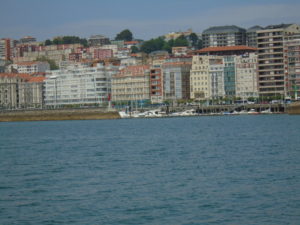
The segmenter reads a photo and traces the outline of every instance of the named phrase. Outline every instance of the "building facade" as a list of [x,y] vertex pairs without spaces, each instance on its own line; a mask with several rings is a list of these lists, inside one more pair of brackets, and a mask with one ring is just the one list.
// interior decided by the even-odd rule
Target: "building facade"
[[164,99],[166,100],[170,100],[174,101],[178,100],[185,99],[185,100],[190,99],[190,72],[192,65],[192,58],[190,57],[180,57],[176,58],[171,58],[167,59],[165,63],[164,62],[162,66],[163,72],[163,85]]
[[253,53],[250,54],[238,56],[235,57],[236,75],[235,84],[236,82],[236,97],[239,97],[245,100],[246,100],[250,97],[258,98],[258,89],[257,68],[257,54]]
[[44,77],[34,77],[27,74],[4,73],[0,75],[0,108],[5,109],[29,108],[43,108],[43,85]]
[[225,96],[224,81],[224,64],[222,56],[193,56],[193,63],[191,71],[191,76],[190,80],[191,84],[191,99],[198,100],[206,100],[217,99],[221,98]]
[[13,40],[9,39],[0,39],[0,60],[4,60],[7,61],[12,59],[12,55],[14,44]]
[[81,65],[74,65],[62,70],[58,70],[48,71],[46,75],[45,86],[45,106],[57,107],[61,105],[78,105],[93,104],[102,105],[106,105],[110,99],[111,89],[111,77],[118,72],[118,67],[112,66],[103,66],[102,64],[98,64],[94,67],[90,67]]
[[224,84],[225,96],[229,98],[232,98],[236,96],[236,75],[235,60],[235,56],[226,56],[223,58],[224,62]]
[[92,35],[88,40],[89,45],[92,46],[100,46],[108,44],[110,44],[109,38],[106,37],[102,35]]
[[247,46],[255,48],[257,48],[257,31],[262,30],[260,29],[264,29],[262,27],[258,26],[254,26],[252,27],[248,29],[247,28],[246,35],[246,42]]
[[162,103],[163,101],[163,81],[162,68],[159,66],[152,66],[150,70],[150,97],[151,103]]
[[283,98],[283,96],[287,94],[285,84],[287,73],[286,74],[287,66],[285,65],[284,46],[284,39],[285,39],[294,34],[300,32],[300,28],[299,25],[293,24],[283,24],[279,25],[272,25],[265,28],[257,31],[258,53],[258,87],[260,96],[278,97]]
[[218,26],[214,27],[211,27],[203,31],[202,35],[203,45],[204,49],[206,47],[229,46],[246,45],[246,30],[242,28],[235,26]]
[[129,104],[136,107],[141,106],[146,103],[150,101],[150,66],[146,65],[140,65],[136,66],[130,66],[126,67],[112,77],[112,100],[115,104],[122,103]]
[[285,42],[285,50],[287,70],[286,87],[285,85],[286,91],[286,96],[289,96],[296,100],[299,100],[300,94],[300,34],[296,34],[298,35],[294,35],[287,40]]
[[12,72],[17,71],[15,72],[22,73],[26,73],[28,74],[45,72],[50,69],[50,66],[48,62],[30,61],[32,62],[23,62],[12,64],[9,67],[9,71]]

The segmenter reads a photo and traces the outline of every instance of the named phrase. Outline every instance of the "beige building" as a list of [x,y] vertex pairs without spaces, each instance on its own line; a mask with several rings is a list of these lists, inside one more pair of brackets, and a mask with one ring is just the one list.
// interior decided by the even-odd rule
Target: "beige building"
[[282,24],[280,25],[272,25],[265,28],[257,31],[258,55],[258,84],[259,94],[262,96],[280,96],[286,95],[285,81],[287,74],[287,70],[286,66],[284,62],[284,40],[295,33],[300,33],[300,29],[299,25],[295,24]]
[[41,108],[43,105],[43,85],[44,77],[34,77],[27,74],[2,73],[1,73],[0,76],[0,108],[6,109],[27,108]]
[[190,82],[191,86],[190,91],[191,99],[199,100],[203,100],[216,99],[225,96],[224,83],[224,66],[223,57],[219,56],[193,56],[192,66],[190,78]]
[[147,65],[141,65],[137,66],[129,66],[123,69],[117,74],[112,77],[112,101],[117,102],[128,102],[136,104],[141,105],[150,100],[150,86],[149,88],[150,80],[150,67]]
[[247,55],[235,56],[236,78],[235,76],[236,88],[236,97],[240,97],[241,98],[246,99],[250,97],[258,97],[257,78],[257,56],[255,53],[251,53]]

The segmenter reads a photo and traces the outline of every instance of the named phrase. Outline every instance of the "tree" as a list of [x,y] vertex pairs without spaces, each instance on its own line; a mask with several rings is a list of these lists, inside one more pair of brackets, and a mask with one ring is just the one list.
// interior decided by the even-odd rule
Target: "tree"
[[191,33],[189,36],[189,40],[191,41],[191,45],[194,47],[196,47],[198,43],[199,38],[198,37],[195,33]]
[[41,56],[35,59],[37,60],[35,61],[48,62],[50,66],[50,70],[56,70],[60,68],[56,65],[56,64],[54,60],[50,59],[45,56]]
[[154,52],[152,51],[162,50],[166,43],[164,39],[161,37],[157,37],[159,38],[148,40],[150,41],[146,41],[142,44],[141,49],[142,52],[149,53]]
[[116,35],[115,40],[116,40],[132,41],[133,40],[133,36],[132,32],[128,29],[126,29],[117,34],[117,37]]
[[52,44],[51,40],[47,39],[45,42],[45,46],[52,45]]
[[171,47],[178,47],[187,46],[189,45],[187,40],[182,34],[180,37],[176,38],[174,42],[174,46]]
[[139,50],[136,46],[132,46],[131,49],[131,53],[135,53],[139,52]]

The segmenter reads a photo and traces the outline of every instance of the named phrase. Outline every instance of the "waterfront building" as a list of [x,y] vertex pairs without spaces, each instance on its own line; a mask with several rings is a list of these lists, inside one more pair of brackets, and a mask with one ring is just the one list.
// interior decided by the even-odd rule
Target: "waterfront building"
[[5,109],[28,108],[41,108],[43,105],[43,81],[45,78],[41,76],[39,77],[35,77],[28,74],[12,73],[0,73],[0,108]]
[[64,69],[49,71],[48,70],[46,74],[45,87],[45,106],[57,107],[60,105],[73,105],[94,104],[105,105],[108,103],[111,92],[111,77],[118,72],[118,67],[114,66],[103,66],[102,64],[98,64],[94,67],[92,67],[76,64],[68,67]]
[[224,59],[224,87],[225,95],[227,98],[231,98],[231,99],[236,96],[236,73],[235,56],[224,56],[223,61]]
[[162,103],[163,101],[163,75],[161,66],[152,66],[150,70],[150,97],[151,103]]
[[263,29],[261,26],[254,26],[247,29],[246,34],[246,42],[247,46],[255,48],[257,48],[257,31]]
[[284,49],[286,57],[287,73],[286,84],[285,89],[286,87],[286,96],[289,96],[297,100],[300,96],[300,34],[295,34],[297,35],[293,35],[286,40],[285,41],[285,49]]
[[239,97],[245,100],[250,97],[254,97],[254,98],[258,97],[258,88],[257,83],[258,85],[257,74],[257,54],[253,53],[249,53],[251,54],[247,54],[238,56],[235,57],[236,79],[235,77],[236,93],[236,97]]
[[174,102],[177,100],[181,100],[183,99],[185,100],[190,99],[190,72],[192,65],[192,58],[190,57],[175,57],[173,58],[168,58],[162,66],[163,72],[163,88],[164,100],[170,100]]
[[203,48],[209,47],[224,46],[229,46],[246,45],[246,30],[242,28],[235,26],[214,26],[216,27],[211,27],[207,29],[202,32]]
[[294,34],[300,32],[300,27],[296,24],[281,24],[279,25],[272,25],[268,26],[261,30],[257,30],[258,54],[258,87],[260,96],[273,96],[282,97],[287,94],[286,87],[285,83],[288,75],[285,71],[288,69],[284,61],[284,39],[285,39]]
[[102,35],[92,35],[88,40],[88,44],[91,46],[100,46],[108,44],[110,44],[110,42],[109,38],[106,37]]
[[9,72],[27,73],[28,74],[45,72],[50,69],[50,66],[48,62],[33,61],[31,62],[21,62],[9,65]]
[[193,60],[192,65],[190,81],[191,85],[190,91],[191,99],[198,100],[206,100],[217,99],[225,97],[224,80],[224,62],[222,56],[201,56],[197,55],[193,56]]
[[112,101],[116,104],[120,103],[123,104],[129,104],[136,107],[141,106],[150,101],[150,90],[149,86],[150,82],[150,65],[139,65],[137,66],[129,66],[121,69],[119,73],[115,74],[112,78]]

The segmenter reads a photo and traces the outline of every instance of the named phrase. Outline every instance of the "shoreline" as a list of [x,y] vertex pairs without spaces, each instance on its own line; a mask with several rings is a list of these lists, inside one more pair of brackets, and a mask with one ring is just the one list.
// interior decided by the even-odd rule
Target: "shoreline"
[[107,109],[94,108],[90,109],[64,109],[42,110],[32,110],[10,111],[4,111],[0,112],[0,122],[7,122],[28,121],[47,121],[70,120],[89,120],[112,119],[120,119],[119,113],[115,110],[111,109],[109,110]]

